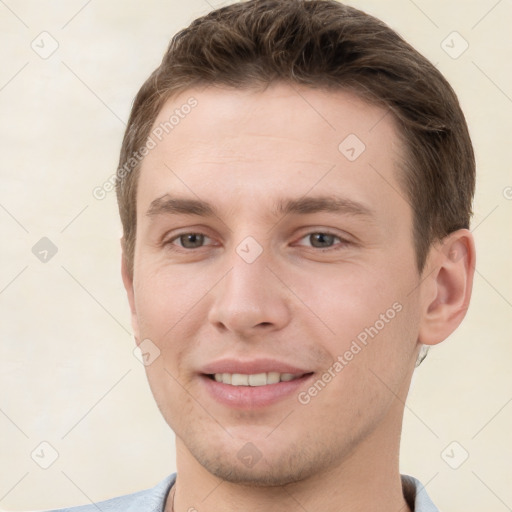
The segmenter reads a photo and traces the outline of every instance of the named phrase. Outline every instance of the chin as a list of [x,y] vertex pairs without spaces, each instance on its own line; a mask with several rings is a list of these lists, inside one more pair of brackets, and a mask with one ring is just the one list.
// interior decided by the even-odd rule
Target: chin
[[[257,442],[253,443],[247,443],[240,448],[238,442],[236,448],[212,444],[212,439],[203,438],[200,440],[182,439],[191,454],[203,468],[216,477],[230,483],[252,487],[278,487],[302,481],[313,476],[335,464],[335,456],[332,451],[320,446],[299,446],[292,444],[285,447],[272,446],[272,453],[269,453],[270,447],[267,442],[267,449]],[[243,461],[248,455],[249,461]],[[256,446],[262,447],[261,452]]]
[[230,483],[252,487],[278,487],[293,483],[299,482],[314,473],[302,470],[304,469],[297,467],[293,468],[287,467],[285,469],[281,463],[274,465],[269,464],[266,460],[262,459],[253,467],[246,467],[239,461],[228,460],[222,461],[203,458],[197,460],[201,465],[214,476]]

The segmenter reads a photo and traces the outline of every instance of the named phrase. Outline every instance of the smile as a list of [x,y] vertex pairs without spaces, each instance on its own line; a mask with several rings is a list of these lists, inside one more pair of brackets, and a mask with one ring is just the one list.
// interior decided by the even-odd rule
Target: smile
[[245,410],[252,410],[267,407],[285,400],[295,400],[298,393],[313,380],[315,376],[314,372],[302,373],[273,372],[260,372],[258,373],[245,374],[239,373],[209,373],[200,375],[200,382],[205,392],[218,403],[229,408]]
[[248,386],[255,387],[264,386],[272,384],[277,384],[280,382],[288,382],[302,377],[305,374],[299,374],[272,372],[265,373],[248,374],[234,373],[216,373],[209,376],[217,382],[231,385],[232,386]]

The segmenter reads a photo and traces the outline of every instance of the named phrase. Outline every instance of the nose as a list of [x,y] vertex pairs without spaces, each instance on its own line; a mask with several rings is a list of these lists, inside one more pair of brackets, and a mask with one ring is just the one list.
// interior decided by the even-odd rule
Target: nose
[[213,293],[213,302],[208,315],[208,321],[221,331],[231,332],[242,338],[249,338],[284,328],[290,321],[291,317],[289,300],[291,295],[282,281],[277,277],[278,273],[269,267],[270,262],[264,251],[254,262],[247,262],[236,252],[230,260],[231,268],[210,293]]

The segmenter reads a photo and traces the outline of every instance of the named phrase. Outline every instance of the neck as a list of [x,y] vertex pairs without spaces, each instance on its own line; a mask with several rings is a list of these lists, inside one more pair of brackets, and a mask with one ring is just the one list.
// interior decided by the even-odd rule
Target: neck
[[[403,411],[397,403],[397,410],[389,412],[387,423],[382,424],[355,447],[352,452],[335,466],[302,481],[276,487],[254,487],[231,483],[217,478],[200,465],[187,449],[178,437],[176,442],[177,454],[177,480],[175,485],[174,512],[181,512],[197,510],[204,512],[212,512],[220,510],[231,512],[242,510],[253,512],[278,512],[303,510],[321,510],[327,512],[382,512],[392,510],[403,512],[411,512],[404,498],[399,470],[399,445]],[[165,511],[172,512],[172,504],[169,499]]]

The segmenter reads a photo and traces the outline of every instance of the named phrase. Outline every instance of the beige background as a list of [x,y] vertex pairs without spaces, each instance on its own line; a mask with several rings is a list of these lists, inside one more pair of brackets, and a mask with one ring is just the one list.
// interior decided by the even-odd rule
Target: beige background
[[[0,509],[30,510],[86,503],[150,487],[175,470],[173,434],[160,416],[149,391],[142,365],[134,356],[128,309],[120,277],[120,225],[113,191],[102,202],[91,195],[94,187],[102,184],[115,170],[121,139],[133,97],[145,78],[158,64],[172,34],[219,3],[211,0],[167,1],[82,0],[45,2],[0,0],[0,173],[0,232],[2,243],[0,254]],[[478,181],[473,226],[478,252],[473,302],[463,325],[448,341],[433,349],[416,374],[406,409],[400,471],[419,477],[438,507],[449,511],[512,510],[511,461],[512,380],[511,376],[512,248],[512,192],[511,157],[512,75],[510,67],[512,4],[508,1],[354,0],[349,3],[382,18],[436,64],[452,83],[467,115],[478,158]],[[44,264],[31,251],[40,238],[47,237],[59,248],[57,254]],[[48,462],[52,451],[39,445],[46,440],[58,453],[58,459],[46,470],[33,461]],[[40,54],[52,48],[50,36],[37,36],[46,30],[60,45],[46,60],[31,48],[32,40]],[[456,59],[465,41],[452,34],[442,48],[442,43],[455,30],[470,46]],[[457,469],[450,468],[462,459],[466,450],[470,457]]]

